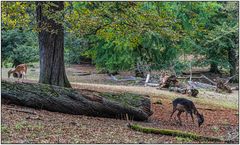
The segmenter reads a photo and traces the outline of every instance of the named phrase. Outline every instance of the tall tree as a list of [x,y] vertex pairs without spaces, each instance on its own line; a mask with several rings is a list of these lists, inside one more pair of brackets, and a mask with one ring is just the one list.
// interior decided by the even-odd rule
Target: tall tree
[[36,7],[37,16],[37,20],[39,31],[39,36],[40,58],[40,75],[39,82],[42,83],[60,86],[67,87],[71,87],[66,75],[64,63],[64,29],[62,24],[61,21],[57,21],[57,19],[59,19],[63,21],[64,15],[60,12],[62,12],[64,8],[64,3],[65,2],[62,1],[58,2],[36,2],[37,8]]

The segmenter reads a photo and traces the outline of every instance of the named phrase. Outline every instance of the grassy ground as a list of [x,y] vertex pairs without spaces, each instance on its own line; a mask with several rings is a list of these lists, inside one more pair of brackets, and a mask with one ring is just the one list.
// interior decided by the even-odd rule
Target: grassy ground
[[[213,91],[201,90],[197,98],[190,97],[178,93],[170,92],[167,90],[157,90],[156,88],[148,87],[137,85],[133,82],[116,82],[110,79],[110,77],[106,74],[98,74],[93,66],[85,65],[74,65],[70,66],[66,65],[66,70],[68,78],[72,85],[77,85],[79,88],[96,90],[101,91],[111,91],[116,92],[114,91],[122,92],[126,91],[127,92],[137,93],[146,95],[150,95],[153,102],[159,98],[163,99],[166,98],[173,99],[177,97],[186,97],[192,100],[201,104],[211,104],[216,106],[234,109],[238,109],[238,91],[234,91],[230,94],[226,93],[218,93]],[[39,68],[29,68],[28,71],[27,79],[37,81],[39,77]],[[10,68],[2,68],[2,78],[5,79],[7,78],[7,72]],[[78,76],[79,72],[89,73],[92,75],[82,76]],[[128,72],[123,72],[119,75],[126,76],[132,75]]]

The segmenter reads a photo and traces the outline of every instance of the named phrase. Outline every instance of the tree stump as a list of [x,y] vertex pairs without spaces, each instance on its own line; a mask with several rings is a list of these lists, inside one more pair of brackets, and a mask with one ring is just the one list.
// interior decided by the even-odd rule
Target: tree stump
[[70,88],[66,88],[57,86],[53,86],[45,84],[35,83],[18,83],[14,82],[2,81],[2,90],[1,94],[3,103],[6,102],[24,106],[31,107],[38,109],[43,109],[51,111],[73,114],[83,115],[104,117],[126,119],[125,117],[132,120],[145,121],[152,115],[150,97],[136,94],[124,93],[120,94],[114,93],[104,93],[87,90],[77,90]]
[[161,79],[160,82],[160,88],[165,88],[174,87],[178,84],[177,77],[174,75],[169,76],[164,74]]
[[217,87],[216,92],[223,92],[232,93],[232,90],[230,86],[226,84],[225,83],[223,80],[217,80]]

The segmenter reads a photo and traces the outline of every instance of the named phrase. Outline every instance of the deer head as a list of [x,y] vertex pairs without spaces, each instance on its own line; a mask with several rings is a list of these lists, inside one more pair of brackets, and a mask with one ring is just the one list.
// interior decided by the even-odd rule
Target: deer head
[[199,114],[198,112],[197,116],[198,124],[199,128],[203,123],[204,121],[204,117],[203,114]]

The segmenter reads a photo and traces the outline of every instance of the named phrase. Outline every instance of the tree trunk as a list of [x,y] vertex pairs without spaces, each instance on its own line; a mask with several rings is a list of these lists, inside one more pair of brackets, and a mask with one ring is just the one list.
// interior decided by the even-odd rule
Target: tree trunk
[[210,65],[210,72],[217,74],[221,73],[220,72],[218,68],[218,65],[216,63],[212,62]]
[[236,73],[236,61],[237,63],[236,53],[234,49],[235,48],[229,48],[228,51],[228,59],[231,66],[230,67],[230,76],[234,76]]
[[135,64],[135,77],[139,77],[144,78],[144,73],[139,63],[137,61]]
[[53,86],[44,84],[22,83],[16,83],[12,82],[2,81],[2,89],[1,94],[3,103],[11,103],[24,106],[31,107],[38,109],[45,109],[51,111],[73,114],[105,117],[125,119],[127,113],[129,119],[143,121],[148,119],[148,117],[152,115],[150,99],[149,97],[135,94],[124,93],[124,94],[107,93],[103,93],[86,90],[76,90],[69,88],[65,88],[57,86]]
[[[64,59],[64,29],[61,23],[59,22],[63,22],[63,15],[56,14],[64,9],[64,2],[62,1],[58,1],[60,2],[54,1],[56,2],[36,2],[37,6],[37,20],[39,31],[40,29],[39,36],[40,58],[40,75],[39,82],[42,83],[54,85],[67,87],[71,87],[71,86],[68,80],[65,72]],[[54,18],[55,19],[51,18],[48,17],[53,16]]]
[[16,68],[18,65],[23,64],[21,62],[16,59],[14,59],[12,67]]

